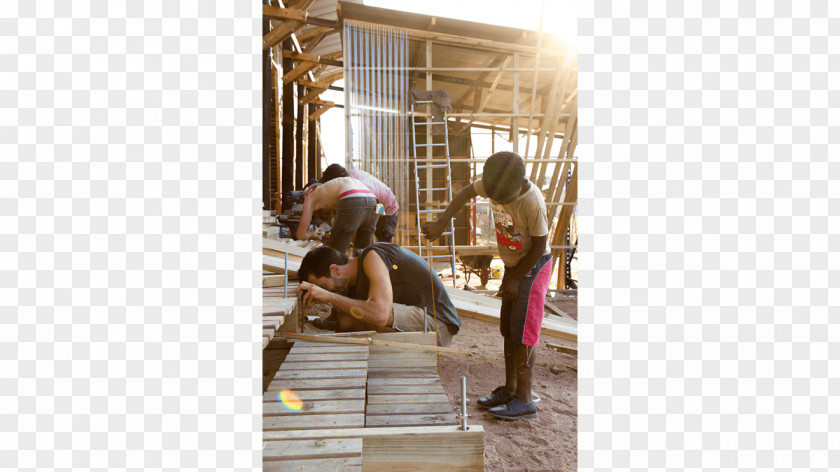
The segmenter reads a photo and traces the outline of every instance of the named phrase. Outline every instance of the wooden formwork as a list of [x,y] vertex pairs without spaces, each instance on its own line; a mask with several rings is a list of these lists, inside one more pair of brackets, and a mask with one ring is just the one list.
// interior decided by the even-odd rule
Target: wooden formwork
[[[390,346],[326,343],[295,340],[264,394],[264,470],[388,470],[483,471],[484,431],[480,425],[471,426],[467,431],[460,431],[436,369],[435,352],[402,349]],[[435,345],[434,333],[379,333],[366,336],[379,340],[428,345]]]

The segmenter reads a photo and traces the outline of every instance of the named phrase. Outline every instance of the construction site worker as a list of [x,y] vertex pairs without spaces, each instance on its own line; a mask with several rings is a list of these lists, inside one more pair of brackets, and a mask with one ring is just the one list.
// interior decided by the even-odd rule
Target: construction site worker
[[299,286],[295,292],[303,295],[304,307],[317,303],[329,303],[339,310],[338,331],[353,331],[374,330],[380,332],[409,331],[421,331],[437,332],[438,346],[449,346],[453,337],[460,330],[461,320],[439,277],[418,255],[397,245],[389,243],[375,243],[359,253],[358,257],[348,258],[345,254],[328,247],[319,247],[309,252],[302,261],[298,270]]
[[489,157],[484,166],[482,178],[466,186],[457,193],[438,221],[429,221],[420,229],[427,239],[434,240],[439,237],[452,217],[477,195],[491,199],[499,253],[505,267],[501,288],[503,300],[500,312],[500,330],[504,340],[505,385],[498,387],[489,395],[478,399],[478,405],[494,416],[505,419],[536,418],[537,411],[531,395],[532,372],[544,311],[544,304],[552,269],[550,250],[546,245],[548,232],[546,205],[541,191],[526,179],[524,162],[520,156],[511,152],[498,152]]
[[301,219],[296,234],[296,239],[305,239],[314,212],[321,210],[336,210],[336,215],[333,221],[328,245],[341,252],[346,252],[352,239],[356,249],[362,249],[368,246],[372,242],[378,218],[376,211],[377,201],[370,189],[357,180],[349,177],[335,178],[329,182],[308,188],[302,207]]
[[393,193],[387,185],[372,175],[360,169],[350,169],[349,171],[339,164],[331,164],[324,171],[319,181],[325,183],[339,177],[351,177],[361,182],[372,191],[377,200],[384,206],[384,214],[379,216],[376,228],[375,234],[377,242],[391,242],[395,234],[398,218],[399,206]]

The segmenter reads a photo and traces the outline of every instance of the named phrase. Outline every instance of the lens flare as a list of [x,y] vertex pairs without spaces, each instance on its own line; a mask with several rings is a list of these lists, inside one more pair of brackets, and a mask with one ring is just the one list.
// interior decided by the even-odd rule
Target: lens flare
[[303,402],[296,393],[288,389],[284,389],[279,393],[279,397],[282,402],[287,409],[294,411],[300,411],[303,406]]

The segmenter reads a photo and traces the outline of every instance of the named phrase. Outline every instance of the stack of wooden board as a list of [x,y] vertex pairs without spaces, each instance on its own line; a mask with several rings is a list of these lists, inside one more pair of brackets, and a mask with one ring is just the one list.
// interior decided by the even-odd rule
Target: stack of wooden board
[[[352,428],[364,428],[365,414],[365,391],[369,350],[367,345],[348,345],[299,341],[294,344],[265,393],[263,406],[264,424],[263,429],[267,432]],[[291,437],[267,442],[264,452],[264,470],[361,470],[362,439],[358,438],[320,439],[295,439]]]
[[[484,471],[484,429],[479,425],[471,425],[466,432],[458,428],[436,370],[435,352],[376,345],[298,341],[294,342],[264,394],[264,470],[345,471],[363,470],[386,471],[406,470],[465,471]],[[421,333],[365,334],[377,340],[429,345],[435,345],[434,335]],[[271,343],[286,342],[279,338]]]
[[292,326],[286,326],[286,320],[292,312],[295,306],[296,298],[290,297],[286,298],[282,297],[264,296],[263,299],[263,348],[265,349],[268,344],[277,332],[295,328]]
[[293,278],[296,277],[301,261],[308,251],[320,244],[316,241],[300,241],[263,239],[263,270],[277,274],[285,274]]

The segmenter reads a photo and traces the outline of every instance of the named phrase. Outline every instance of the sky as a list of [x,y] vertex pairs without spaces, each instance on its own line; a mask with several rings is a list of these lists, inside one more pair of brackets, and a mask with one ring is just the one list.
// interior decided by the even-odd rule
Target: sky
[[[544,2],[542,30],[552,34],[574,47],[577,33],[577,19],[576,2],[568,0],[518,0],[514,2],[506,0],[364,0],[365,5],[430,15],[511,27],[539,31],[541,6]],[[321,120],[323,144],[327,162],[344,164],[344,110],[340,108],[333,108],[322,115]],[[328,90],[322,94],[321,99],[341,104],[345,103],[343,92]],[[489,154],[489,140],[474,140],[474,148],[476,155]],[[511,147],[504,139],[496,138],[496,151]],[[335,85],[343,88],[343,81],[338,81]],[[524,138],[519,147],[524,150]]]

